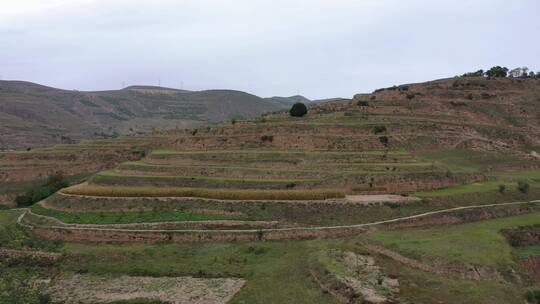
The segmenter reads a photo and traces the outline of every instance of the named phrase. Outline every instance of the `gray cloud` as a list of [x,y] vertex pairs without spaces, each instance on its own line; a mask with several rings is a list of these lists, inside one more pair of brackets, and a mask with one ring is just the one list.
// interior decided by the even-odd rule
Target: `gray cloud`
[[519,66],[526,65],[535,70],[540,69],[540,43],[537,38],[540,27],[540,3],[535,0],[471,0],[467,1],[389,0],[273,0],[199,0],[195,1],[89,0],[3,0],[0,15],[0,74],[5,79],[23,79],[63,88],[89,90],[120,88],[122,84],[157,84],[160,79],[162,85],[189,89],[228,88],[248,91],[262,96],[302,94],[312,98],[340,96],[348,97],[358,92],[369,91],[382,86],[440,78],[494,65]]

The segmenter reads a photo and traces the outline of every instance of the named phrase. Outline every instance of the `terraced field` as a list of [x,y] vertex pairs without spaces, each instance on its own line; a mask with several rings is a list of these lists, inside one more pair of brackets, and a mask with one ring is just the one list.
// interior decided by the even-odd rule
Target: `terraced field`
[[[279,227],[355,224],[433,210],[442,208],[433,202],[389,202],[370,209],[369,204],[357,203],[353,196],[378,194],[417,195],[427,199],[449,195],[497,191],[501,183],[508,183],[508,191],[514,191],[518,179],[531,179],[525,176],[512,179],[504,172],[538,168],[539,163],[529,154],[537,142],[516,125],[501,128],[500,121],[512,115],[506,106],[495,106],[498,112],[486,112],[480,104],[506,104],[505,96],[497,100],[475,92],[475,86],[482,90],[492,82],[478,83],[471,80],[467,91],[461,88],[461,80],[446,80],[412,87],[407,88],[391,88],[368,95],[359,95],[351,100],[341,100],[312,107],[305,117],[295,118],[279,112],[253,119],[199,129],[164,131],[142,139],[132,138],[108,142],[89,142],[74,146],[58,146],[50,151],[68,151],[78,153],[104,145],[111,149],[133,146],[133,142],[146,143],[144,156],[108,168],[95,174],[84,183],[64,190],[44,202],[33,212],[67,219],[67,223],[115,224],[112,219],[119,218],[118,224],[174,220],[170,212],[180,212],[176,219],[213,220],[200,215],[200,208],[221,214],[227,210],[241,214],[244,220],[277,222]],[[84,221],[82,212],[102,213],[102,220],[92,215]],[[473,202],[453,202],[451,206],[473,205]],[[406,96],[412,92],[418,92],[413,99]],[[163,215],[145,214],[152,211]],[[124,212],[126,216],[119,216],[116,212]],[[239,220],[234,218],[220,220]]]
[[[3,153],[0,167],[13,179],[53,170],[66,161],[67,172],[97,171],[80,183],[67,187],[26,209],[5,212],[6,229],[0,231],[1,239],[9,249],[21,249],[27,244],[68,253],[58,268],[67,274],[63,281],[77,280],[81,277],[107,276],[107,281],[127,275],[138,277],[198,277],[241,278],[247,281],[230,303],[326,303],[376,301],[415,303],[522,303],[526,293],[533,296],[538,285],[531,280],[539,268],[536,234],[540,209],[540,162],[534,154],[540,149],[538,125],[534,113],[530,98],[536,98],[539,90],[497,80],[453,79],[424,84],[397,87],[311,107],[307,115],[297,119],[283,112],[196,129],[155,132],[151,136],[87,142],[81,144]],[[513,231],[528,242],[518,247],[504,233]],[[515,118],[526,120],[526,127]]]

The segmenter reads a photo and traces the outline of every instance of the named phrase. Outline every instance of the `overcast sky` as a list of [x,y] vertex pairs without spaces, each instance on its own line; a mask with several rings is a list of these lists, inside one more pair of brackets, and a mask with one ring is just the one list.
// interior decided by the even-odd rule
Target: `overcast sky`
[[195,90],[221,88],[239,89],[262,96],[302,94],[310,98],[349,97],[358,92],[367,92],[383,86],[442,78],[496,65],[512,67],[525,65],[540,71],[540,0],[325,0],[175,0],[0,0],[0,74],[4,80],[10,79],[25,80],[67,89],[92,90],[115,89],[134,84],[160,85]]

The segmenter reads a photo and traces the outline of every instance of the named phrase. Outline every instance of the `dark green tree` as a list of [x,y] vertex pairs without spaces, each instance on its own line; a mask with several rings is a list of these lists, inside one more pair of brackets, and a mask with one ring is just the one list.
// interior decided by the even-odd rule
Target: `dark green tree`
[[486,76],[493,77],[507,77],[507,76],[509,69],[505,67],[497,66],[493,67],[485,72]]
[[307,114],[307,108],[303,103],[297,102],[298,103],[293,104],[289,112],[291,116],[296,117],[301,117]]

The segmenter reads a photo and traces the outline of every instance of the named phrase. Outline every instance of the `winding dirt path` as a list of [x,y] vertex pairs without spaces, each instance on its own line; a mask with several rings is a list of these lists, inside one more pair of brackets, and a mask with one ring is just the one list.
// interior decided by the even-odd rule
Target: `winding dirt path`
[[[325,231],[348,229],[364,228],[418,218],[439,214],[448,213],[461,210],[475,209],[493,207],[520,205],[535,203],[540,203],[540,200],[534,200],[530,201],[526,201],[492,204],[465,206],[446,209],[426,212],[414,215],[360,224],[336,226],[302,227],[276,228],[250,229],[213,230],[189,229],[172,230],[156,229],[139,229],[117,228],[102,228],[111,225],[94,225],[91,227],[79,224],[67,224],[53,217],[46,216],[33,213],[27,208],[19,209],[24,211],[17,220],[18,225],[31,229],[37,227],[41,228],[82,230],[103,231],[128,232],[166,232],[170,233],[174,232],[187,233],[193,232],[194,233],[243,233],[276,232],[314,231]],[[26,214],[30,214],[34,216],[53,221],[62,226],[35,226],[23,223],[21,222]]]

